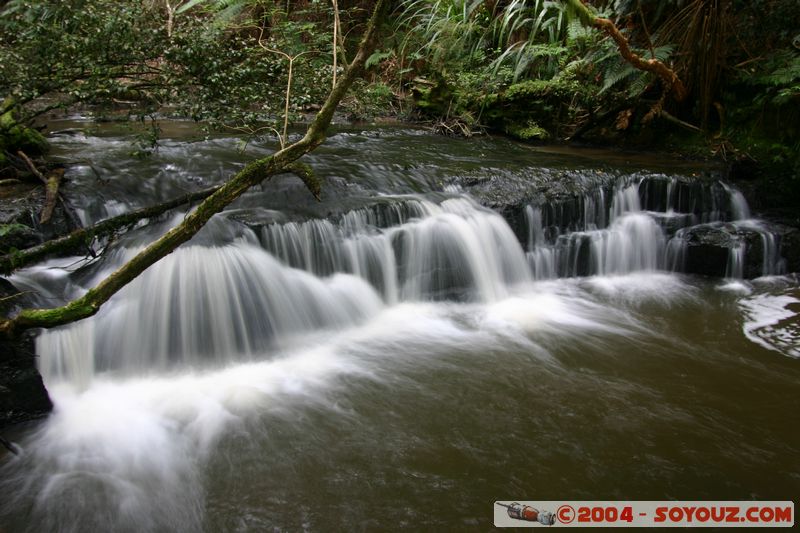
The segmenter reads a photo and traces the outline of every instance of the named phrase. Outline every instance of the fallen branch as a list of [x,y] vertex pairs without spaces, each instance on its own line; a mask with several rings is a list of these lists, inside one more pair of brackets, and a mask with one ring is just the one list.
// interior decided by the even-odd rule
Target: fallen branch
[[46,187],[46,194],[45,203],[40,216],[40,223],[43,224],[49,222],[55,207],[56,200],[60,200],[68,219],[73,228],[80,228],[82,224],[64,196],[59,189],[60,182],[63,178],[64,174],[64,168],[55,168],[46,179],[33,162],[25,153],[20,150],[17,154],[29,169]]
[[704,132],[701,128],[690,123],[684,121],[672,115],[665,110],[662,109],[659,114],[660,117],[666,120],[675,124],[691,131],[698,132]]
[[[253,186],[270,177],[290,170],[296,160],[315,149],[325,141],[327,128],[330,124],[337,106],[364,67],[367,58],[375,47],[378,21],[383,20],[389,0],[378,0],[354,59],[331,92],[302,139],[271,155],[250,163],[201,203],[195,211],[185,217],[182,222],[155,241],[81,297],[55,309],[29,309],[21,311],[16,317],[0,320],[0,335],[13,338],[28,328],[49,328],[74,322],[94,315],[105,302],[149,267],[192,238],[208,221],[213,215],[219,212]],[[306,184],[319,185],[310,175],[306,175]]]
[[124,228],[132,226],[142,220],[156,217],[172,209],[205,199],[218,190],[219,185],[196,192],[188,194],[154,206],[147,207],[104,220],[92,226],[78,229],[64,236],[43,243],[27,249],[0,256],[0,273],[8,275],[15,270],[38,262],[53,254],[67,254],[90,246],[95,238],[108,236],[117,232]]
[[49,222],[52,216],[57,201],[60,197],[59,192],[60,183],[64,175],[64,168],[55,168],[47,177],[45,189],[45,204],[43,207],[40,218],[40,223],[45,224]]
[[47,180],[41,172],[37,168],[33,162],[23,151],[19,150],[17,154],[24,162],[29,169],[43,184],[47,185]]

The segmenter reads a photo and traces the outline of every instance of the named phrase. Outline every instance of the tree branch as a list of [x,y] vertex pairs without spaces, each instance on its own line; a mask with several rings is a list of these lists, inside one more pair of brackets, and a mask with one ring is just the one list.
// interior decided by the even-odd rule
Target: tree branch
[[644,60],[632,50],[628,41],[613,22],[609,19],[598,17],[592,13],[582,0],[565,0],[567,4],[575,10],[578,16],[585,25],[592,26],[602,31],[611,37],[616,43],[622,57],[637,69],[653,73],[664,81],[665,85],[671,90],[674,97],[679,102],[686,98],[687,92],[683,83],[672,69],[656,58]]
[[0,321],[0,334],[9,337],[17,336],[26,329],[38,327],[48,328],[66,324],[92,316],[98,311],[103,304],[150,266],[193,237],[214,214],[218,213],[251,187],[276,174],[287,171],[297,159],[319,146],[324,140],[335,110],[341,100],[364,67],[367,58],[374,49],[378,22],[384,18],[390,0],[378,0],[360,44],[355,58],[331,92],[303,138],[270,156],[252,162],[234,176],[206,199],[177,226],[148,246],[128,262],[91,289],[83,296],[61,307],[53,309],[30,309],[21,311],[16,317]]
[[0,273],[8,275],[13,271],[39,261],[54,253],[69,253],[89,245],[96,237],[102,237],[115,233],[144,219],[156,217],[176,207],[205,199],[217,190],[219,185],[196,192],[191,193],[157,205],[147,207],[104,220],[92,226],[75,230],[67,235],[51,240],[24,250],[17,251],[0,257]]

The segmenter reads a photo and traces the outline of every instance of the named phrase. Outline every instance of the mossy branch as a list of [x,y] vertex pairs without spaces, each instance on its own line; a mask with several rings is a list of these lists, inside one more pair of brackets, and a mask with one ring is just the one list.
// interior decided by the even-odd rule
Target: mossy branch
[[[361,41],[355,58],[331,92],[303,138],[270,156],[251,162],[207,198],[177,226],[148,246],[128,262],[91,289],[83,296],[61,307],[53,309],[30,309],[21,311],[16,317],[0,321],[0,334],[9,337],[17,336],[26,329],[39,327],[48,328],[71,323],[94,315],[105,302],[153,264],[193,237],[208,221],[213,215],[219,212],[253,186],[277,174],[290,170],[297,159],[319,146],[324,140],[335,110],[339,103],[362,70],[375,45],[378,23],[387,13],[389,0],[378,0]],[[311,174],[306,174],[308,180]]]
[[179,197],[154,206],[150,206],[107,219],[85,228],[78,229],[66,235],[23,250],[0,256],[0,273],[8,274],[15,270],[35,263],[53,254],[66,254],[82,249],[91,244],[93,239],[110,235],[133,225],[141,220],[156,217],[170,210],[184,205],[203,200],[215,192],[220,186],[216,186]]
[[[184,205],[202,201],[218,190],[221,186],[215,186],[178,197],[166,202],[136,210],[104,220],[85,228],[80,228],[68,234],[26,249],[0,256],[0,274],[6,275],[16,270],[40,261],[52,255],[73,253],[85,249],[90,246],[95,238],[101,238],[121,232],[133,226],[141,220],[157,217],[171,210]],[[321,183],[314,174],[310,166],[299,162],[287,166],[287,172],[297,175],[303,182],[318,201],[321,193]]]

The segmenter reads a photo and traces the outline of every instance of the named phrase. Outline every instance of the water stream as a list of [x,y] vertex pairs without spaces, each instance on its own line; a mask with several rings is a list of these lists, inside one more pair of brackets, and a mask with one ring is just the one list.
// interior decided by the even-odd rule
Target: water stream
[[[314,203],[297,179],[286,175],[248,193],[191,241],[141,275],[90,320],[42,333],[37,341],[41,369],[56,406],[52,417],[14,433],[24,453],[0,462],[0,531],[222,531],[487,530],[495,499],[791,499],[800,490],[800,433],[792,415],[800,386],[800,283],[784,273],[779,238],[751,214],[740,192],[713,179],[693,180],[690,169],[621,157],[608,168],[593,154],[547,153],[500,139],[452,140],[404,129],[346,130],[333,137],[308,161],[327,182],[322,203]],[[58,155],[94,161],[70,169],[70,194],[86,223],[219,181],[241,165],[234,138],[188,141],[178,122],[157,153],[144,161],[127,157],[128,138],[115,132],[87,135],[73,129],[54,137]],[[127,234],[91,263],[81,258],[56,259],[14,274],[10,281],[33,293],[31,304],[52,305],[82,293],[183,217],[179,214]],[[571,193],[554,197],[530,195],[511,219],[469,186],[490,179],[536,181],[571,175]],[[686,276],[692,231],[725,229],[735,242],[725,253],[726,278]],[[759,237],[758,279],[743,280],[747,233]],[[267,153],[271,147],[254,144],[246,157]]]

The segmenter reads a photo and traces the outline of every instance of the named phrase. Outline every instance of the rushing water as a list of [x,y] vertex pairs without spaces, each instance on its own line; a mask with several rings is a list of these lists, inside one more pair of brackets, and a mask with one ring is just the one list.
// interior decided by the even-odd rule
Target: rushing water
[[[792,415],[800,386],[798,314],[800,295],[796,278],[783,275],[778,239],[750,213],[739,192],[722,184],[697,185],[659,170],[640,171],[627,164],[586,190],[558,200],[531,198],[521,209],[522,228],[514,229],[498,212],[481,206],[464,185],[475,175],[524,174],[534,167],[565,168],[578,177],[593,175],[595,162],[542,153],[501,140],[454,141],[402,130],[343,133],[332,138],[309,162],[329,181],[322,204],[313,204],[293,177],[282,178],[252,192],[210,223],[194,240],[155,265],[117,295],[94,318],[39,335],[40,366],[57,408],[47,421],[17,430],[23,453],[0,464],[0,530],[38,531],[487,530],[495,499],[791,499],[800,488],[800,433]],[[68,135],[55,138],[65,158],[80,150],[97,164],[71,170],[73,198],[87,222],[220,179],[236,168],[235,140],[168,141],[151,160],[123,158],[124,138]],[[16,274],[11,281],[38,294],[32,302],[48,306],[81,293],[182,217],[178,215],[127,235],[88,266],[76,258],[51,261]],[[698,225],[731,228],[737,243],[727,256],[729,280],[683,276],[689,233]],[[762,238],[759,280],[741,280],[745,241],[735,235],[747,228]]]

